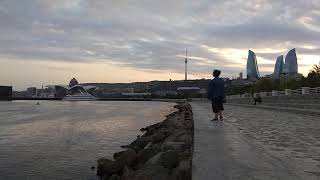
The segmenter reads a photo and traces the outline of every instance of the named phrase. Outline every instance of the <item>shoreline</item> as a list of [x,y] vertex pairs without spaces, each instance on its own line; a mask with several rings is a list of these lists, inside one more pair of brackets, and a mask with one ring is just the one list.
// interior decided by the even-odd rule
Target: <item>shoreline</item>
[[[187,100],[185,99],[158,99],[140,98],[99,98],[96,100],[93,101],[152,101],[169,102],[183,102]],[[63,101],[63,98],[37,98],[19,97],[14,97],[9,100],[1,100],[0,98],[0,101],[16,101],[25,100],[36,101],[34,100],[43,101]]]
[[112,159],[101,158],[97,160],[97,175],[104,180],[154,180],[168,179],[173,180],[191,180],[192,176],[192,163],[194,127],[192,109],[190,104],[186,103],[179,103],[173,107],[175,107],[176,111],[167,115],[163,121],[140,129],[144,134],[132,142],[128,145],[121,146],[125,151],[115,152]]

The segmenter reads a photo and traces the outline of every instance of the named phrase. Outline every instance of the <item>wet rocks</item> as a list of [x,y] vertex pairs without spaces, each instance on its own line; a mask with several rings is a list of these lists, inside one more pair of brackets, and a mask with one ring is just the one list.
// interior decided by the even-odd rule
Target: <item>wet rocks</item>
[[111,160],[103,158],[99,158],[101,159],[98,159],[97,164],[98,164],[97,169],[97,175],[100,176],[106,176],[108,177],[115,173],[114,169],[113,171],[113,166],[114,162]]
[[178,153],[176,151],[170,150],[171,151],[161,152],[156,155],[151,159],[147,162],[147,165],[160,165],[166,168],[171,170],[177,166],[179,162],[178,159]]
[[135,161],[137,157],[136,151],[132,149],[128,148],[130,149],[124,150],[126,151],[119,152],[114,154],[114,159],[119,162],[123,162],[126,165],[130,166],[134,165]]
[[193,148],[193,119],[191,107],[188,103],[180,103],[174,107],[178,110],[168,115],[164,121],[151,125],[141,129],[144,134],[128,145],[121,146],[127,150],[115,153],[112,160],[102,158],[98,160],[97,174],[104,179],[115,180],[119,179],[124,180],[156,180],[161,179],[180,180],[191,180],[191,163]]
[[145,166],[138,170],[133,173],[132,173],[127,176],[122,178],[124,180],[166,180],[170,178],[170,171],[162,166],[158,165],[151,165],[149,166]]
[[146,148],[148,149],[143,149],[139,151],[137,158],[137,161],[144,164],[145,163],[151,158],[157,154],[157,150],[152,149],[150,148]]
[[155,143],[162,142],[167,136],[163,134],[156,134],[152,136],[152,142]]
[[189,161],[180,161],[179,165],[178,167],[174,169],[172,173],[173,179],[180,180],[192,179],[192,174],[190,170],[191,168],[191,162]]

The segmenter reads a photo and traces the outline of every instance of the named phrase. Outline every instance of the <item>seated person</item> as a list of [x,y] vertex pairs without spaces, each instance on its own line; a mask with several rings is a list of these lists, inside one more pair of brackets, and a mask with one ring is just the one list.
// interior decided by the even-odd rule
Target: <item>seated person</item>
[[260,95],[261,94],[256,94],[256,97],[254,97],[254,105],[256,105],[257,101],[260,105],[262,103],[262,99]]

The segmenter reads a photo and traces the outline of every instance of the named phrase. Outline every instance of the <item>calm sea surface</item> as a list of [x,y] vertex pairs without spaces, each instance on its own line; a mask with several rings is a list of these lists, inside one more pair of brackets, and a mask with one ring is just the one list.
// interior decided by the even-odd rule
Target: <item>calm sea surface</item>
[[40,101],[40,105],[36,105],[37,101],[22,101],[0,102],[0,179],[9,180],[20,180],[31,179],[29,180],[73,179],[96,180],[95,172],[90,169],[92,165],[96,166],[96,160],[101,157],[112,157],[114,152],[121,150],[120,146],[129,143],[137,137],[140,128],[163,120],[165,115],[173,110],[173,104],[161,102],[76,102],[50,101]]

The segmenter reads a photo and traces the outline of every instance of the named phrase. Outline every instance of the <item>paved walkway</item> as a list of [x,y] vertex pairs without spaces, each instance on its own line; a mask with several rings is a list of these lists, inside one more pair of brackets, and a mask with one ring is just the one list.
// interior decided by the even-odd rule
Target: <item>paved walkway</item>
[[193,180],[227,180],[231,179],[242,180],[282,180],[286,179],[295,180],[305,179],[316,180],[320,180],[320,118],[316,117],[299,115],[282,112],[277,112],[266,110],[229,106],[225,106],[225,122],[211,122],[212,117],[210,104],[206,102],[192,102],[191,104],[193,109],[195,125],[195,139],[193,161]]

